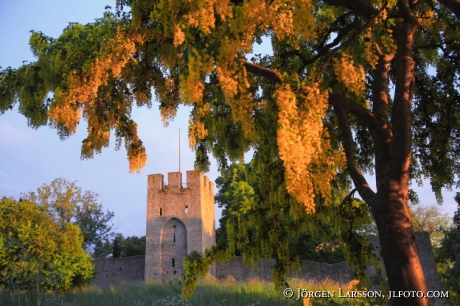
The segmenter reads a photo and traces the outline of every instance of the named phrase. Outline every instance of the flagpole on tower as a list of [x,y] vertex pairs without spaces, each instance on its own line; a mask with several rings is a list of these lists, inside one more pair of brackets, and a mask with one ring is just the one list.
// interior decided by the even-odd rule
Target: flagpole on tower
[[179,129],[179,172],[181,172],[181,165],[180,150],[180,127]]

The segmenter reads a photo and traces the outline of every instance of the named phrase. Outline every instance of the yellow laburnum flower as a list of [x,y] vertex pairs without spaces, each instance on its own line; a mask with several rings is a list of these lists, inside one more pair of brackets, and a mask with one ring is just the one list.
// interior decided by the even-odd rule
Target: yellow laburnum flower
[[128,156],[129,162],[129,169],[130,173],[140,172],[141,169],[146,166],[147,160],[147,155],[144,153],[140,153],[140,154],[133,156]]
[[[323,142],[328,140],[323,138],[323,127],[322,118],[325,114],[327,109],[327,93],[319,91],[318,84],[311,86],[305,86],[301,89],[307,94],[305,100],[299,108],[296,97],[287,83],[278,88],[276,92],[278,109],[279,107],[278,119],[279,131],[278,129],[277,141],[280,159],[282,159],[286,170],[285,174],[287,190],[300,202],[304,204],[307,213],[313,213],[315,209],[314,199],[315,191],[313,180],[315,173],[312,172],[312,167],[315,162],[320,162],[318,158],[323,152]],[[329,183],[332,176],[323,176],[323,180]],[[318,191],[330,192],[323,188]],[[321,182],[320,185],[326,185]]]
[[185,36],[184,32],[180,29],[180,26],[176,24],[174,27],[174,40],[173,44],[176,46],[180,45],[181,44],[185,41]]
[[362,66],[356,66],[351,55],[346,54],[342,54],[341,58],[333,58],[333,64],[334,72],[340,82],[349,90],[358,95],[364,91],[365,85],[365,72]]

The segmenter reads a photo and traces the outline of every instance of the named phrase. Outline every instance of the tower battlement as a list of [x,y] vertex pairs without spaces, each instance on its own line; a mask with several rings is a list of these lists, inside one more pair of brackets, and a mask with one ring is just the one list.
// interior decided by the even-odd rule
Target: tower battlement
[[145,280],[153,279],[167,281],[175,278],[179,279],[183,278],[182,262],[186,255],[194,251],[204,254],[205,249],[215,245],[214,184],[202,172],[194,171],[186,171],[186,183],[182,183],[182,172],[168,172],[168,181],[165,185],[163,174],[153,174],[148,176],[147,215],[146,253],[145,262]]
[[182,180],[182,172],[169,172],[167,184],[165,183],[163,174],[153,174],[148,176],[149,192],[156,190],[160,191],[168,189],[193,189],[200,188],[204,192],[207,190],[213,194],[214,194],[214,183],[207,178],[202,172],[194,171],[186,171],[186,180],[184,183]]

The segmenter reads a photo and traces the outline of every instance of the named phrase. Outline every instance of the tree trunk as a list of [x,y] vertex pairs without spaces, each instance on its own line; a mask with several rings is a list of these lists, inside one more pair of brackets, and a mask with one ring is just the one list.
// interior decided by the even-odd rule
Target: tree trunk
[[[369,206],[377,225],[380,241],[381,252],[388,278],[391,296],[398,296],[400,291],[411,296],[407,298],[397,297],[391,299],[393,305],[430,305],[429,299],[417,297],[416,293],[426,295],[428,289],[414,240],[411,217],[408,206],[408,187],[411,158],[411,110],[415,63],[413,58],[414,46],[414,38],[417,28],[417,20],[412,10],[413,3],[406,0],[399,0],[398,6],[403,19],[394,29],[394,37],[397,47],[395,54],[386,54],[375,42],[375,51],[379,59],[374,75],[372,93],[372,112],[362,109],[354,103],[348,103],[343,93],[333,93],[329,98],[338,119],[347,161],[347,169],[360,195]],[[377,193],[372,191],[355,160],[355,145],[348,118],[347,111],[355,116],[369,131],[373,137]],[[390,66],[394,68],[395,82],[395,95],[390,118],[388,90]]]
[[[411,148],[411,120],[412,89],[415,76],[414,72],[415,62],[413,58],[414,46],[414,36],[417,29],[417,20],[412,10],[414,3],[407,1],[401,0],[398,5],[404,21],[397,25],[394,30],[394,36],[397,47],[394,64],[395,74],[395,96],[392,108],[392,134],[388,136],[386,122],[374,129],[375,156],[377,179],[377,192],[374,205],[370,206],[377,225],[380,240],[381,252],[388,278],[391,296],[399,296],[399,291],[403,291],[407,294],[411,293],[409,298],[392,298],[392,305],[430,305],[429,299],[417,297],[417,292],[426,295],[427,287],[425,278],[418,254],[413,234],[412,222],[408,206],[409,182],[409,174],[412,155]],[[379,148],[385,140],[391,144],[388,151],[382,153]]]
[[388,180],[382,191],[377,194],[377,202],[372,212],[376,221],[380,239],[381,253],[384,262],[389,284],[392,305],[430,305],[429,298],[418,298],[416,294],[411,293],[411,297],[407,298],[401,297],[393,297],[399,295],[399,291],[409,292],[422,292],[425,296],[427,292],[427,287],[424,274],[417,251],[413,234],[411,218],[407,203],[408,186],[404,178],[402,181],[392,180]]

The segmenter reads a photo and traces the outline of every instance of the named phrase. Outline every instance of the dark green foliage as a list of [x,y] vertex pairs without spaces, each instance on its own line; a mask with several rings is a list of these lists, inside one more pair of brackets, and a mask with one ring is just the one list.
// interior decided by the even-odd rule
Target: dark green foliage
[[118,258],[122,257],[123,249],[123,237],[121,234],[117,234],[115,238],[113,244],[112,258]]
[[441,277],[447,286],[449,290],[455,293],[456,297],[460,300],[460,192],[456,193],[455,200],[458,204],[458,208],[454,215],[452,228],[449,230],[444,230],[444,237],[438,250],[438,259],[444,268],[441,274]]
[[79,228],[72,221],[62,225],[53,220],[45,208],[32,202],[23,200],[18,202],[8,198],[1,198],[0,203],[0,286],[14,290],[38,290],[67,291],[72,287],[84,284],[92,277],[93,267],[89,254],[82,248],[83,238]]
[[125,238],[124,243],[123,257],[127,257],[141,255],[145,255],[146,241],[146,236],[139,237],[135,236],[132,236]]
[[198,279],[203,278],[209,270],[209,269],[216,261],[223,262],[228,261],[231,257],[227,251],[226,251],[224,246],[218,244],[206,250],[205,254],[203,256],[195,251],[191,253],[185,257],[183,265],[184,277],[184,282],[181,290],[182,298],[187,300],[192,298],[198,283]]
[[323,262],[332,264],[341,262],[345,261],[345,260],[342,248],[337,244],[337,240],[333,243],[324,243],[319,239],[310,235],[303,235],[298,237],[298,239],[293,239],[291,247],[291,251],[298,256],[303,260],[309,260],[317,262]]
[[93,255],[91,255],[95,258],[103,258],[107,257],[113,253],[113,243],[108,239],[107,239],[103,241],[97,241],[94,248]]
[[198,278],[203,278],[208,270],[208,266],[203,262],[204,258],[196,251],[191,252],[193,253],[188,254],[184,260],[183,266],[184,270],[184,278],[185,282],[182,288],[182,297],[185,299],[189,299],[192,297],[195,290],[198,282]]
[[[216,184],[219,189],[219,191],[215,198],[216,202],[219,206],[224,208],[220,221],[220,226],[216,233],[217,244],[230,245],[233,247],[234,242],[229,242],[228,239],[227,227],[232,225],[238,217],[244,218],[245,213],[249,212],[251,204],[255,197],[254,189],[248,182],[248,173],[251,169],[249,164],[234,164],[226,171],[222,171],[223,175],[216,179]],[[309,234],[302,234],[297,237],[293,237],[289,244],[290,252],[301,259],[311,260],[320,262],[335,263],[340,262],[345,260],[341,249],[337,244],[337,237],[327,240],[336,241],[331,245],[323,243],[320,237],[316,237]],[[234,253],[237,257],[242,255],[242,249],[235,248]]]
[[[139,237],[135,236],[131,236],[126,238],[124,238],[122,234],[117,234],[112,243],[111,242],[112,247],[112,251],[111,253],[114,258],[125,257],[135,256],[140,255],[145,255],[146,240],[146,236]],[[109,242],[106,242],[107,247]]]

